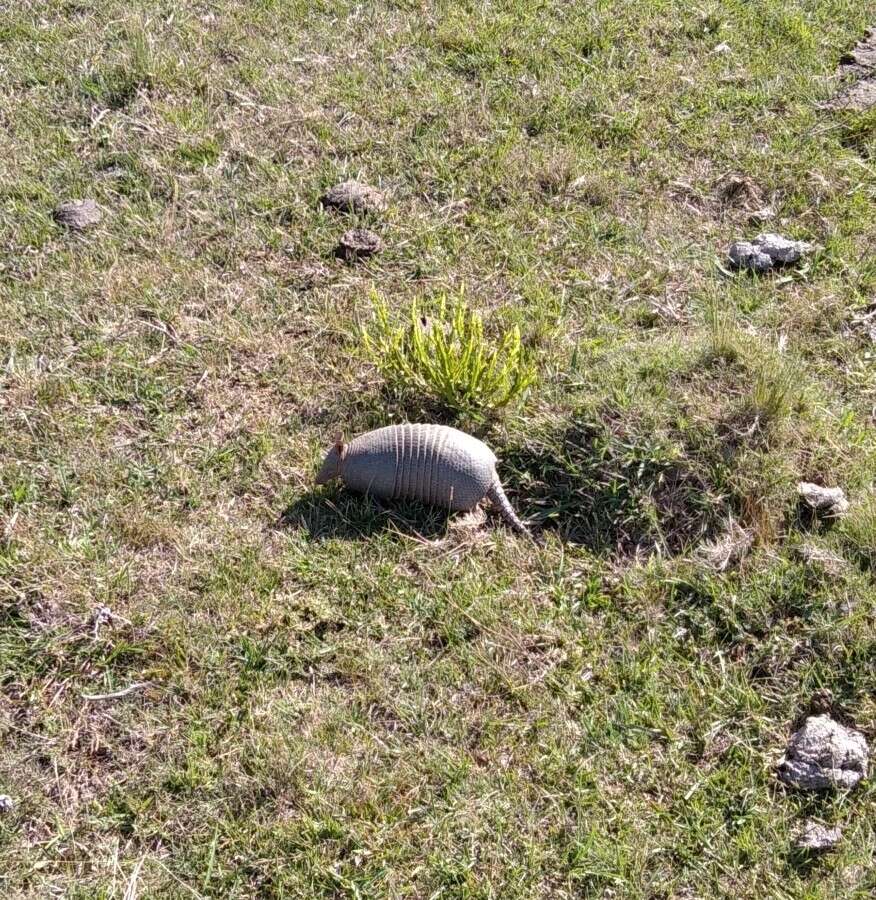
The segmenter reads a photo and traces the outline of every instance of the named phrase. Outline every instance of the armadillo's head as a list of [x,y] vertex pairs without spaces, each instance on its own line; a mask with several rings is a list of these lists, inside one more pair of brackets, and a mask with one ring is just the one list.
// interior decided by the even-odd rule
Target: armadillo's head
[[322,485],[328,483],[341,475],[341,466],[346,447],[340,436],[337,436],[333,445],[328,451],[316,479],[316,485]]

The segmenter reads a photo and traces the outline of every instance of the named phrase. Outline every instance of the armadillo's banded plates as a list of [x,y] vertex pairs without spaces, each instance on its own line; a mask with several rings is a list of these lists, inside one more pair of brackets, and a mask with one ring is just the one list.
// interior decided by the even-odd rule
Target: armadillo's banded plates
[[341,467],[341,476],[349,488],[387,498],[409,498],[455,510],[471,509],[486,496],[495,478],[495,456],[483,442],[454,428],[429,424],[407,424],[380,428],[357,437],[346,447]]

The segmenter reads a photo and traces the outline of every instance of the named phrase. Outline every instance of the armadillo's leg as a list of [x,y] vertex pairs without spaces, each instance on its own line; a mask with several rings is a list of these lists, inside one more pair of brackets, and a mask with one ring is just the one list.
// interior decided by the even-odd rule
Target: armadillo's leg
[[503,519],[515,530],[524,534],[529,534],[529,530],[519,518],[514,511],[504,491],[500,481],[496,478],[487,493],[487,496],[499,511]]

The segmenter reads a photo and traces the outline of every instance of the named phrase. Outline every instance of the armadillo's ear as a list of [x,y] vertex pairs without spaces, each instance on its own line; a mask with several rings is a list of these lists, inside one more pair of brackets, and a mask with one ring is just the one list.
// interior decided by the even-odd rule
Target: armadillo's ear
[[337,431],[334,436],[333,441],[333,445],[339,456],[343,456],[346,446],[343,438],[343,434],[341,431]]

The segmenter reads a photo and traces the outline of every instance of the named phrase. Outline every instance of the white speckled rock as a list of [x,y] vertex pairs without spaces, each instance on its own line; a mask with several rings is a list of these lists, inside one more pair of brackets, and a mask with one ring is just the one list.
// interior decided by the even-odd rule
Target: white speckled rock
[[795,846],[799,849],[817,853],[823,852],[833,849],[841,839],[842,832],[839,827],[830,828],[815,822],[809,821],[805,825],[795,841]]
[[766,233],[757,236],[753,242],[761,251],[771,258],[774,264],[781,265],[791,264],[798,261],[803,255],[813,248],[808,242],[792,240],[776,234]]
[[369,229],[350,229],[341,236],[337,250],[337,255],[349,262],[353,262],[373,255],[381,250],[382,244],[381,238]]
[[808,482],[799,482],[798,487],[798,492],[804,503],[813,510],[827,516],[837,518],[843,516],[849,509],[850,504],[841,488],[837,487],[831,488]]
[[374,214],[384,212],[387,207],[386,199],[380,191],[369,185],[352,180],[348,180],[332,187],[321,197],[321,202],[324,206],[346,212],[361,214],[369,213]]
[[734,268],[749,269],[756,272],[765,272],[775,267],[789,265],[799,261],[804,254],[812,250],[812,245],[802,241],[795,241],[770,232],[757,236],[752,242],[738,241],[731,245],[729,252],[729,259]]
[[791,786],[804,790],[819,791],[835,788],[851,789],[868,774],[868,748],[864,736],[859,732],[846,728],[826,715],[808,717],[800,729],[792,736],[778,770],[779,777]]
[[837,73],[841,80],[837,93],[829,100],[821,104],[822,109],[836,109],[867,110],[876,105],[876,28],[870,28],[852,50],[841,58]]
[[729,260],[735,268],[751,270],[757,272],[765,272],[773,268],[773,260],[752,243],[741,241],[737,241],[732,244],[729,250]]

